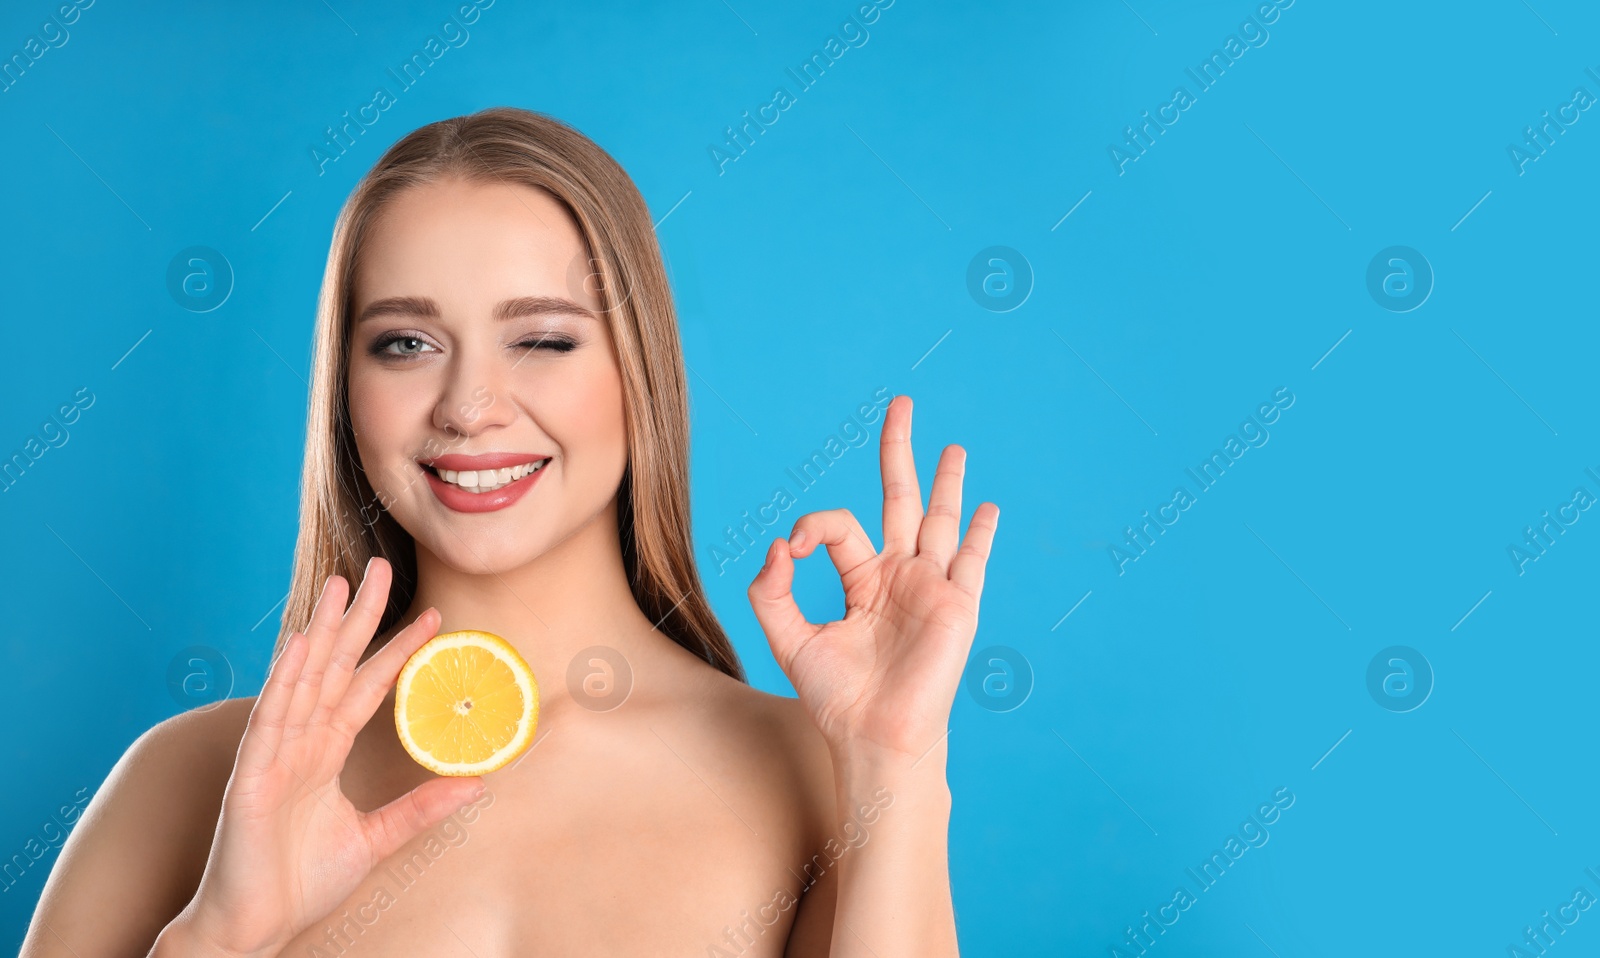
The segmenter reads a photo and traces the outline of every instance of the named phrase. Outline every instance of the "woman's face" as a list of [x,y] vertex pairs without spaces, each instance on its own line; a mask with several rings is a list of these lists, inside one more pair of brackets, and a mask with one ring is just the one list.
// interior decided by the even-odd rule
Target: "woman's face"
[[[349,405],[360,461],[379,501],[422,548],[463,572],[499,572],[523,566],[598,517],[617,494],[627,459],[622,383],[612,340],[599,297],[584,280],[589,255],[574,220],[551,196],[532,187],[451,179],[410,188],[390,200],[375,222],[359,258],[353,294],[349,373]],[[376,518],[374,503],[363,514]]]

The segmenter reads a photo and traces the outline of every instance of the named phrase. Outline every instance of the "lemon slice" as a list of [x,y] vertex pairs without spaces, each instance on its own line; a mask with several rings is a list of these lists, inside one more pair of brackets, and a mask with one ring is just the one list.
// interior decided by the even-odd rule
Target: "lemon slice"
[[485,774],[509,764],[532,743],[538,712],[538,689],[532,670],[511,644],[496,634],[467,630],[441,634],[428,641],[409,658],[398,677],[395,710],[396,726],[402,745],[416,762],[443,776],[468,776]]

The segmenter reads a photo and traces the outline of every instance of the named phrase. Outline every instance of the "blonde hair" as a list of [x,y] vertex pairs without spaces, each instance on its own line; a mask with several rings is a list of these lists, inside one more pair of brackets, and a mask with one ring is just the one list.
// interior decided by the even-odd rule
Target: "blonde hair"
[[349,415],[347,387],[352,282],[364,239],[384,205],[404,189],[447,177],[522,185],[546,191],[569,211],[584,239],[593,276],[616,349],[623,387],[629,457],[618,494],[619,534],[627,576],[637,605],[661,632],[733,678],[745,681],[743,668],[705,595],[693,557],[688,484],[688,408],[683,358],[672,297],[648,209],[632,180],[615,160],[586,136],[554,118],[518,108],[498,107],[425,125],[396,142],[355,187],[336,220],[317,309],[298,536],[291,580],[274,656],[292,631],[305,629],[326,577],[339,573],[355,588],[370,557],[381,554],[394,566],[393,582],[380,632],[396,624],[414,599],[417,571],[413,538],[382,507],[359,462]]

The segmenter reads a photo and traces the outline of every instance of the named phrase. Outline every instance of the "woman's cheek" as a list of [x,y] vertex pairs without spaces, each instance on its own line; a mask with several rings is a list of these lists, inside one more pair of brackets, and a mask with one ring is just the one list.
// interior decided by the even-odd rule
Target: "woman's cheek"
[[590,449],[592,454],[613,447],[625,459],[626,433],[621,380],[615,367],[602,366],[591,370],[584,380],[568,397],[569,419],[576,427],[572,435]]
[[349,406],[358,459],[369,483],[386,506],[404,496],[408,476],[399,475],[404,447],[404,437],[395,435],[407,397],[402,394],[388,395],[371,380],[359,375],[352,375],[349,385]]
[[523,408],[529,410],[553,438],[565,446],[570,442],[585,445],[606,434],[610,420],[621,411],[621,384],[616,372],[590,357],[580,361],[573,357],[558,364],[554,363],[527,371],[516,385],[516,396]]

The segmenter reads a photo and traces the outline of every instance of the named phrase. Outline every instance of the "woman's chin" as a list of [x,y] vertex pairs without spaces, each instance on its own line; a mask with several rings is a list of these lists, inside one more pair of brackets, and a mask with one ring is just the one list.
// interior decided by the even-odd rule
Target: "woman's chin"
[[439,550],[434,553],[441,563],[457,572],[478,575],[502,575],[522,567],[538,558],[539,553],[522,546],[514,550],[492,542],[476,543],[468,539],[447,543],[439,543]]
[[443,530],[441,536],[414,536],[419,554],[426,550],[438,562],[456,572],[475,575],[504,575],[522,568],[534,562],[545,553],[542,537],[526,537],[514,542],[507,542],[503,536],[474,535],[469,530]]

